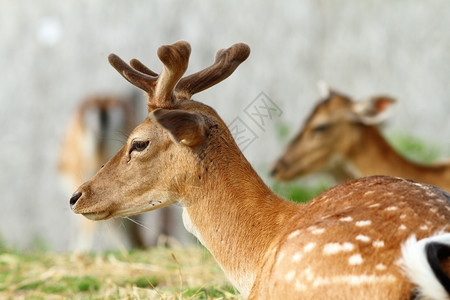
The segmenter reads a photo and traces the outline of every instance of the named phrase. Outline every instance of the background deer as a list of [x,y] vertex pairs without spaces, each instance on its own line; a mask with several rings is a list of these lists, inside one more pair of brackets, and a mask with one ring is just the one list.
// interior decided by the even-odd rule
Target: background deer
[[387,175],[413,179],[417,181],[435,185],[450,192],[450,162],[430,165],[424,165],[412,162],[405,158],[392,148],[383,136],[378,127],[386,118],[394,100],[384,96],[376,97],[363,101],[353,101],[348,97],[334,91],[331,91],[326,99],[320,102],[306,120],[301,131],[293,140],[275,164],[271,172],[274,177],[280,180],[290,180],[313,172],[326,171],[331,172],[339,182],[363,176],[376,175]]
[[[132,99],[126,100],[116,96],[108,95],[96,95],[87,98],[80,103],[66,129],[60,152],[58,170],[68,190],[72,190],[93,176],[102,166],[123,144],[123,140],[137,124],[135,111]],[[128,237],[130,247],[143,247],[144,243],[141,237],[140,228],[128,220],[122,220],[120,225],[117,221],[110,223],[106,231],[114,236],[115,242],[119,242],[121,235]],[[77,235],[74,247],[77,251],[87,251],[94,249],[94,241],[98,227],[96,223],[84,218],[77,218]]]
[[296,204],[278,197],[263,182],[240,151],[225,123],[212,108],[191,99],[192,95],[216,84],[230,75],[240,63],[248,57],[250,50],[246,44],[236,44],[217,53],[214,64],[204,70],[182,78],[187,68],[191,48],[186,41],[158,48],[158,55],[164,67],[158,76],[137,60],[131,60],[130,66],[115,55],[109,55],[110,62],[124,78],[148,93],[148,118],[133,130],[123,148],[91,179],[79,187],[70,200],[71,210],[93,220],[98,220],[131,215],[167,206],[177,202],[183,206],[183,219],[186,229],[192,233],[208,248],[229,278],[242,294],[253,299],[409,299],[414,295],[438,299],[449,296],[448,265],[440,264],[450,253],[450,234],[446,233],[450,217],[450,196],[434,187],[392,177],[370,177],[354,181],[335,187],[306,204]]

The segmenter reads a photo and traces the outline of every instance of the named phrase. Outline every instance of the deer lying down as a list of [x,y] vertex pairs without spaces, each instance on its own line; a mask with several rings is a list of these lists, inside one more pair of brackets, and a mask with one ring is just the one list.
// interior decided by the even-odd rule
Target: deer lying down
[[212,108],[190,99],[192,95],[214,85],[228,77],[248,56],[250,51],[246,44],[237,44],[218,52],[213,65],[200,72],[181,78],[186,70],[191,47],[184,41],[159,48],[158,55],[164,67],[158,76],[137,60],[131,60],[130,66],[115,55],[110,56],[110,63],[130,82],[148,93],[148,118],[132,132],[126,144],[92,179],[80,186],[70,199],[70,206],[74,212],[93,220],[132,215],[177,203],[183,205],[183,219],[186,229],[192,233],[208,248],[230,280],[244,296],[254,299],[408,299],[416,297],[427,297],[431,299],[447,299],[450,291],[448,257],[450,253],[450,233],[447,233],[450,219],[450,195],[434,187],[392,177],[368,177],[340,185],[325,192],[307,204],[296,204],[278,197],[265,185],[238,148],[224,122]]
[[377,126],[386,118],[394,100],[388,97],[376,97],[363,101],[353,101],[348,97],[334,91],[330,91],[329,95],[317,105],[305,122],[301,131],[293,140],[275,164],[272,170],[272,175],[279,180],[290,180],[311,173],[323,171],[333,173],[338,183],[349,179],[372,175],[382,175],[397,176],[435,185],[450,193],[450,162],[430,165],[421,165],[407,160],[394,150],[385,139]]

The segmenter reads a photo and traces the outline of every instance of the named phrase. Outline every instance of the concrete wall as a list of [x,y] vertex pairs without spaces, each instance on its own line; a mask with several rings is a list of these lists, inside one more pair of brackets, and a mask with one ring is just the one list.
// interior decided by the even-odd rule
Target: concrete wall
[[[280,153],[283,145],[278,142],[277,124],[284,122],[293,128],[292,136],[318,99],[316,81],[324,80],[337,89],[358,98],[378,93],[390,94],[402,100],[390,125],[393,130],[407,132],[439,145],[450,155],[450,123],[447,116],[450,111],[450,2],[445,0],[363,1],[354,0],[266,1],[125,1],[89,0],[63,1],[0,0],[0,171],[0,233],[9,244],[26,248],[38,234],[57,250],[67,249],[71,235],[70,224],[73,217],[68,205],[69,195],[59,188],[55,170],[61,135],[72,111],[85,95],[96,92],[129,93],[133,88],[110,67],[106,58],[113,51],[127,60],[135,56],[155,69],[161,69],[155,52],[160,45],[183,39],[191,42],[192,52],[188,74],[212,63],[215,51],[239,41],[247,42],[253,48],[250,58],[226,81],[194,97],[216,108],[226,122],[243,122],[253,131],[253,142],[245,147],[245,154],[264,177],[268,166]],[[276,113],[260,127],[247,114],[262,99],[270,99],[277,107]]]

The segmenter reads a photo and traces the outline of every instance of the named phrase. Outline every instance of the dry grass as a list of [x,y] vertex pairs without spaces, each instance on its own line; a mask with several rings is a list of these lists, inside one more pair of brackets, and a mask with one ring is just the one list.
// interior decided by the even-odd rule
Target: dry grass
[[161,247],[152,248],[147,250],[135,250],[128,252],[115,252],[96,254],[57,254],[45,252],[28,254],[19,253],[11,251],[0,250],[0,299],[242,299],[230,285],[210,254],[204,249],[198,246],[178,247],[169,248]]

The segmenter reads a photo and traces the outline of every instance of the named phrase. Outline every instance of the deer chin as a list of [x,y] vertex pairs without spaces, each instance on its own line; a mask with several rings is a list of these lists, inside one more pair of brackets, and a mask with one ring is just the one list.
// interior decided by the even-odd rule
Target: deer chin
[[179,202],[179,199],[174,193],[162,191],[153,191],[148,194],[142,198],[144,200],[139,203],[134,205],[122,207],[117,208],[114,212],[111,213],[109,217],[127,217],[158,209],[171,205],[175,203]]
[[158,200],[155,202],[151,201],[146,204],[129,207],[122,209],[118,209],[114,211],[104,211],[96,212],[82,213],[83,216],[91,220],[95,221],[99,221],[117,217],[127,217],[143,213],[149,211],[158,209],[164,207],[168,206],[174,203],[176,201],[166,201]]
[[104,212],[96,212],[86,213],[82,213],[82,215],[88,219],[95,221],[98,221],[107,219],[111,217],[111,213],[107,211],[102,211]]

